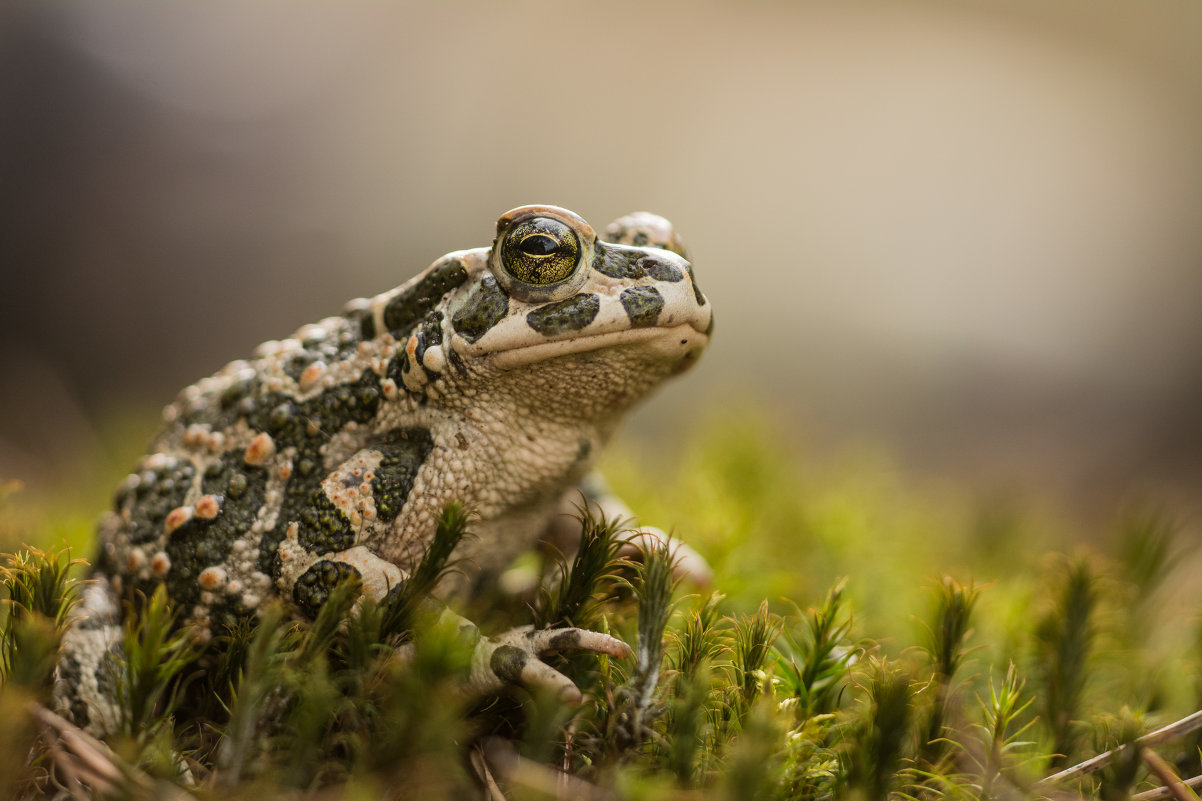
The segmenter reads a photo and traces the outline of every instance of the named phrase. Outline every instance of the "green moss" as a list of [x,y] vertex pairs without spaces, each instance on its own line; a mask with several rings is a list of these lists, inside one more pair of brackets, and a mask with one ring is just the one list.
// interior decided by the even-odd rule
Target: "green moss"
[[[324,562],[297,585],[311,622],[269,607],[257,628],[243,622],[216,637],[203,656],[175,644],[168,608],[154,598],[132,647],[139,649],[129,718],[145,724],[117,747],[123,775],[176,782],[162,753],[185,752],[200,786],[237,797],[319,791],[335,797],[399,792],[412,797],[477,797],[480,774],[496,779],[509,797],[535,796],[546,786],[589,797],[823,799],[1035,798],[1053,793],[1032,783],[1048,773],[1057,748],[1081,758],[1196,710],[1198,584],[1188,570],[1175,570],[1170,527],[1156,522],[1152,537],[1122,516],[1117,548],[1071,548],[1072,527],[1052,516],[957,488],[936,490],[906,477],[881,455],[859,452],[819,462],[791,439],[786,425],[741,402],[739,416],[698,425],[695,441],[668,450],[672,463],[628,445],[606,455],[610,482],[646,522],[673,529],[712,562],[716,595],[683,586],[671,597],[662,559],[643,572],[617,556],[614,540],[592,523],[583,556],[545,580],[540,598],[483,592],[473,602],[496,623],[485,635],[539,616],[546,625],[579,620],[640,647],[636,659],[547,654],[547,663],[570,674],[587,696],[579,708],[523,691],[479,699],[463,692],[473,639],[430,620],[422,599],[452,562],[471,519],[460,509],[448,513],[428,564],[383,604],[355,604],[353,573]],[[0,742],[22,758],[0,762],[24,800],[47,790],[29,753],[28,693],[44,692],[57,614],[70,590],[56,578],[40,596],[13,586],[17,621],[4,631],[3,649],[15,670],[0,691],[8,726]],[[1145,768],[1122,759],[1098,780],[1068,781],[1057,792],[1087,798],[1125,797],[1151,787]],[[207,489],[254,493],[257,480],[241,466],[224,464],[203,478]],[[1195,745],[1178,739],[1157,748],[1167,762],[1191,769]],[[18,569],[32,587],[61,573],[32,566]],[[517,676],[526,657],[504,651],[496,668]],[[0,532],[19,527],[11,504],[0,506]],[[48,537],[58,530],[41,523],[27,530]],[[423,440],[413,431],[398,459]]]

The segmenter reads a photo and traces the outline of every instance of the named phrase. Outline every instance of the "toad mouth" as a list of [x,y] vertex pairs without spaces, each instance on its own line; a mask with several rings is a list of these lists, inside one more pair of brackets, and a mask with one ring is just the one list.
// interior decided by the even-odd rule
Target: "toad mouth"
[[[526,344],[479,354],[491,358],[492,365],[501,370],[508,370],[534,363],[601,349],[643,346],[649,348],[667,360],[682,358],[700,351],[708,344],[709,336],[688,323],[674,325],[627,329],[566,338],[532,345]],[[457,344],[463,338],[456,336]]]

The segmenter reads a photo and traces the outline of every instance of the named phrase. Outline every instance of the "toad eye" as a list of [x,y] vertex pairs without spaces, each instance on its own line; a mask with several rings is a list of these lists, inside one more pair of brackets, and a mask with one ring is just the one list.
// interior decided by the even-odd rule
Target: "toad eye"
[[572,276],[580,260],[581,250],[580,242],[572,228],[557,219],[542,216],[529,218],[518,223],[507,232],[501,246],[501,263],[507,273],[524,284],[535,286],[545,286],[561,282]]
[[525,237],[518,245],[519,250],[528,255],[538,257],[551,255],[558,249],[559,245],[553,238],[544,234],[536,233]]
[[561,207],[545,205],[529,205],[512,209],[497,220],[497,235],[487,257],[489,270],[506,295],[525,303],[541,303],[566,299],[576,293],[587,281],[596,256],[596,234],[590,225],[576,214]]

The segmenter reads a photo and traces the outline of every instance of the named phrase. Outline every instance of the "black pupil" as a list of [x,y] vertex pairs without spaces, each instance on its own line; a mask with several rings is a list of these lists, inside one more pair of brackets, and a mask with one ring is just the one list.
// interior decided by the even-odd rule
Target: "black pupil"
[[534,256],[546,256],[555,252],[558,248],[558,242],[550,236],[540,234],[536,234],[523,239],[519,245],[519,249],[526,254]]

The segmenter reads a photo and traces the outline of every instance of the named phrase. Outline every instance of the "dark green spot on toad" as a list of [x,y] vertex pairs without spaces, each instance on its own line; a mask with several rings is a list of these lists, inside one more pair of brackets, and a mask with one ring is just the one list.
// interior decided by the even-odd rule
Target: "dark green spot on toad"
[[633,327],[647,327],[655,325],[664,306],[664,301],[660,293],[653,287],[647,286],[631,287],[623,291],[620,297],[621,304],[626,311]]
[[502,645],[495,649],[490,658],[490,668],[496,676],[504,681],[517,683],[520,679],[522,671],[529,659],[529,655],[524,651],[514,646],[508,645]]
[[663,260],[652,257],[646,257],[643,261],[643,267],[647,275],[656,280],[661,281],[674,283],[683,280],[683,273],[675,265]]
[[470,294],[465,304],[452,318],[452,323],[456,331],[469,342],[473,343],[477,341],[503,318],[508,310],[508,297],[499,287],[494,277],[487,275],[482,278],[480,283]]
[[562,301],[547,304],[529,313],[526,318],[529,326],[539,333],[549,336],[571,331],[577,331],[583,329],[595,319],[600,307],[600,301],[597,295],[582,293]]
[[454,257],[438,262],[413,284],[392,298],[385,307],[383,317],[384,328],[400,338],[409,334],[417,322],[431,312],[448,292],[460,286],[468,280],[468,274],[461,261]]
[[562,650],[578,648],[580,644],[580,635],[578,631],[574,629],[568,629],[554,636],[549,643],[550,647],[555,650]]
[[[264,533],[259,545],[259,569],[278,579],[280,567],[278,548],[292,522],[298,522],[302,511],[311,508],[313,499],[320,493],[320,485],[323,478],[321,450],[329,435],[322,427],[322,420],[364,423],[371,421],[379,410],[381,399],[378,376],[370,370],[364,370],[356,381],[331,388],[303,402],[293,402],[277,392],[262,396],[259,411],[247,419],[251,429],[264,430],[270,428],[278,450],[295,449],[293,477],[283,486],[284,496],[274,529]],[[327,533],[316,532],[311,535],[316,539],[331,539]]]
[[320,486],[313,494],[307,507],[300,512],[298,520],[298,543],[307,550],[319,554],[330,553],[345,550],[354,545],[355,533],[350,522],[342,510],[330,500]]
[[645,251],[638,249],[609,244],[598,247],[598,256],[595,260],[594,267],[597,271],[612,278],[625,279],[638,279],[646,276],[643,264]]
[[[417,344],[415,349],[414,358],[417,363],[421,364],[427,349],[440,345],[443,337],[442,324],[443,316],[442,312],[434,311],[424,319],[416,332]],[[437,372],[430,370],[431,373]]]
[[360,572],[348,564],[327,560],[323,560],[316,563],[298,579],[293,589],[293,599],[299,609],[310,618],[315,618],[334,587],[347,580],[361,580]]
[[377,519],[383,522],[390,522],[399,514],[411,491],[418,471],[433,448],[433,440],[429,431],[421,428],[410,428],[391,431],[372,447],[383,454],[372,481],[372,490],[377,512]]
[[171,569],[166,581],[172,600],[182,608],[189,608],[199,600],[201,589],[197,581],[204,568],[227,562],[235,542],[245,539],[265,501],[267,474],[265,469],[245,465],[240,448],[224,452],[216,464],[219,470],[205,470],[201,489],[206,494],[223,497],[218,515],[210,519],[193,517],[171,533],[166,542],[165,551],[171,563]]

